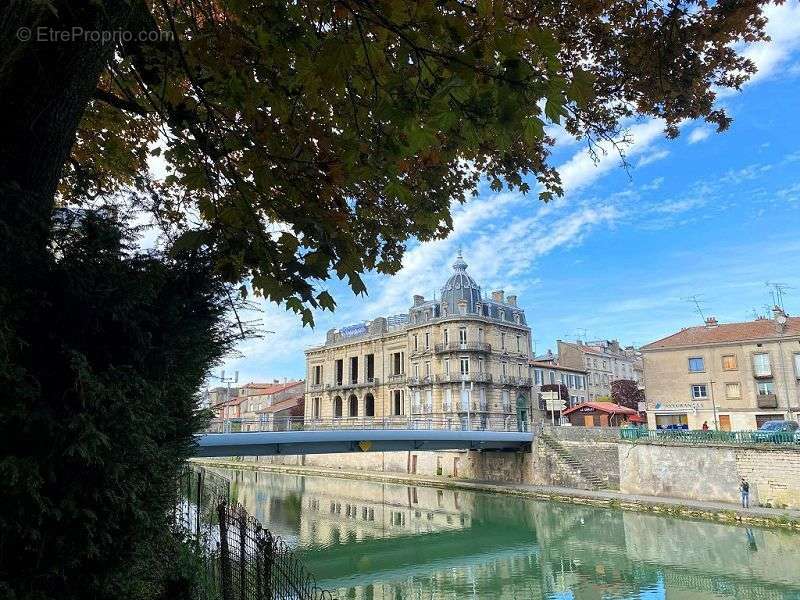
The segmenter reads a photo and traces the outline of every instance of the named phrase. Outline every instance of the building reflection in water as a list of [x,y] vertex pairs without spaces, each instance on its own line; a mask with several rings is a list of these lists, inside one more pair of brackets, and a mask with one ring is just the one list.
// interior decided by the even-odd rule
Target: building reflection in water
[[749,528],[622,511],[528,500],[508,496],[340,479],[239,471],[226,473],[233,479],[233,493],[262,523],[297,546],[309,568],[323,587],[337,590],[339,598],[391,600],[485,598],[692,600],[715,598],[800,600],[800,535],[786,531]]

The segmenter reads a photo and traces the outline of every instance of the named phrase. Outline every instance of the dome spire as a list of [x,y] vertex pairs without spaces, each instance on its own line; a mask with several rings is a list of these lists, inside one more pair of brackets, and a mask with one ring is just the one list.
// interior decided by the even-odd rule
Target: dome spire
[[456,260],[452,266],[455,271],[465,271],[468,265],[463,259],[461,245],[459,248]]

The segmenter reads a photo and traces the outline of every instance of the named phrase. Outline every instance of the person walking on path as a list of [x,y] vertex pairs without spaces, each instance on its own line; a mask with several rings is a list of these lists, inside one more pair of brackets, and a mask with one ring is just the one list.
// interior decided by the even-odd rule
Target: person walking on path
[[743,476],[741,479],[741,483],[739,487],[741,494],[741,500],[743,508],[749,508],[749,484]]
[[702,425],[702,430],[705,432],[709,430],[709,426],[707,422],[708,421],[704,421],[704,422]]

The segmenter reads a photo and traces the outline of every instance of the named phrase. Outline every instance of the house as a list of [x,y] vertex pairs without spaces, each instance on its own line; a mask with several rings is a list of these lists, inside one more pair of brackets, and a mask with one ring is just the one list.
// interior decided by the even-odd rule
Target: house
[[706,421],[711,429],[730,430],[752,430],[769,420],[796,419],[800,411],[800,317],[790,317],[777,305],[771,318],[761,317],[748,322],[721,323],[711,316],[703,325],[686,328],[642,347],[644,359],[649,428],[674,427],[699,430]]
[[619,427],[631,422],[640,422],[641,420],[635,410],[609,402],[590,401],[582,403],[563,411],[562,416],[575,426],[599,427]]

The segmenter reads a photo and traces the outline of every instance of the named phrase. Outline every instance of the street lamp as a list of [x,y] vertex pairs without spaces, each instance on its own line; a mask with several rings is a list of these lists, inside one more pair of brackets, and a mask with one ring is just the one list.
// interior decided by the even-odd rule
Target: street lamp
[[719,431],[718,423],[716,406],[714,396],[714,390],[713,386],[715,382],[712,380],[710,380],[710,396],[712,403],[714,426],[715,431]]

